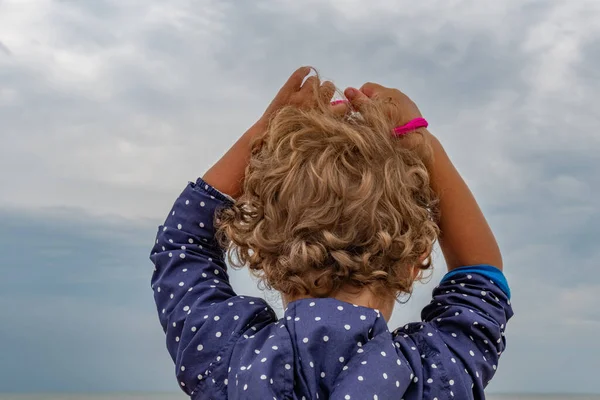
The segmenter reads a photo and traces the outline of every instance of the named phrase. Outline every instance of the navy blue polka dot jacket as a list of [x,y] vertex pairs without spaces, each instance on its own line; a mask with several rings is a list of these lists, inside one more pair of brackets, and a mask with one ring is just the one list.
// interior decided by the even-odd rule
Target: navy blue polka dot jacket
[[410,323],[391,332],[378,310],[358,306],[330,298],[298,300],[290,303],[281,320],[262,298],[236,295],[229,282],[223,252],[215,242],[213,220],[216,209],[232,205],[228,198],[199,178],[185,188],[158,233],[151,257],[155,267],[151,282],[161,324],[166,334],[167,348],[175,363],[178,384],[193,399],[261,399],[409,400],[426,399],[484,399],[484,389],[496,371],[499,358],[505,347],[504,329],[512,314],[509,289],[503,274],[492,266],[468,266],[451,271],[433,292],[433,300],[422,310],[422,322]]

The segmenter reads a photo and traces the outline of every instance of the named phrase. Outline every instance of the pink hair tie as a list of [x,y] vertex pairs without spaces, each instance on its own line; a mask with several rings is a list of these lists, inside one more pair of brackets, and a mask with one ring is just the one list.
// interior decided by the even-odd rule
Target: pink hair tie
[[423,127],[428,127],[428,123],[425,119],[420,117],[421,118],[416,118],[401,126],[394,128],[394,132],[395,136],[401,136],[407,133]]
[[342,99],[337,99],[339,100],[335,100],[331,102],[332,107],[333,106],[344,103],[348,103],[348,100]]

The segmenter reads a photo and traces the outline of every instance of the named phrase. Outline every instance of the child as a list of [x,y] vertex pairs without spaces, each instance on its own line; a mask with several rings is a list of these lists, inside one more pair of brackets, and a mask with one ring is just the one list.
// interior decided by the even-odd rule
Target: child
[[[492,233],[473,196],[437,140],[422,125],[418,108],[400,91],[369,83],[359,89],[346,89],[347,103],[329,105],[336,88],[314,76],[305,79],[311,69],[307,67],[295,71],[263,115],[204,176],[186,187],[159,230],[151,258],[156,267],[151,281],[155,299],[180,386],[192,399],[327,399],[344,400],[484,399],[484,389],[496,371],[499,357],[505,347],[504,328],[512,313],[500,252]],[[422,310],[422,322],[410,323],[390,333],[387,324],[398,296],[410,294],[413,284],[430,265],[429,255],[438,236],[449,272],[433,292],[433,301]],[[228,247],[235,256],[229,263],[247,266],[266,286],[280,291],[286,308],[282,320],[263,299],[237,295],[229,284],[223,252]],[[411,128],[416,129],[397,138],[393,132]]]

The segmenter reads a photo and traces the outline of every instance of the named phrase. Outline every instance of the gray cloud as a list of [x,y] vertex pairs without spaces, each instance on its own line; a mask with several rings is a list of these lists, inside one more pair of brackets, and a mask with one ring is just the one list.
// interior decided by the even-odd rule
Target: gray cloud
[[3,52],[4,54],[9,56],[13,54],[12,53],[8,47],[1,41],[0,42],[0,52]]
[[[600,35],[598,2],[510,1],[493,3],[429,4],[376,0],[368,4],[331,1],[235,3],[231,1],[120,2],[110,0],[41,3],[34,6],[0,3],[0,55],[10,47],[11,57],[0,57],[0,157],[7,167],[0,169],[0,205],[4,210],[4,242],[14,269],[2,268],[2,282],[26,282],[32,294],[45,286],[49,297],[66,292],[70,301],[86,298],[88,310],[97,310],[110,325],[114,297],[100,298],[103,291],[126,292],[125,287],[149,280],[139,269],[122,269],[119,265],[144,265],[146,245],[160,219],[187,180],[202,174],[260,114],[287,75],[299,65],[311,64],[342,88],[371,80],[398,87],[414,97],[482,205],[502,247],[517,314],[510,327],[509,347],[492,391],[600,391],[592,382],[593,355],[600,352],[594,335],[600,323],[597,309],[600,274],[597,270],[599,226],[600,167],[596,161],[600,146],[600,118],[595,108],[599,85]],[[441,260],[431,283],[418,288],[410,305],[396,309],[391,326],[416,318],[437,279],[444,273]],[[67,306],[68,300],[52,297],[43,301],[83,319],[82,310]],[[257,294],[244,271],[232,275],[237,288]],[[1,286],[13,302],[26,296],[17,284]],[[148,307],[142,290],[129,292],[128,301]],[[97,354],[97,373],[105,377],[111,361]],[[574,354],[582,361],[569,373],[554,367],[567,364]],[[21,246],[29,236],[41,243],[34,253]],[[51,214],[38,210],[51,206],[71,211]],[[92,258],[97,268],[90,272],[79,267]],[[113,232],[122,232],[122,243],[109,240]],[[109,215],[117,219],[114,225],[99,223]],[[528,370],[533,360],[540,370]],[[156,387],[168,387],[168,377]],[[77,332],[86,336],[89,326]],[[3,335],[17,335],[5,328]]]

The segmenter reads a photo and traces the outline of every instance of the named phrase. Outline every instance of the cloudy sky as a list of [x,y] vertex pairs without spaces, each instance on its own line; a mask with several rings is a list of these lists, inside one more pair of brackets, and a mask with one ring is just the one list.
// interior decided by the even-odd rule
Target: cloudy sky
[[[516,313],[507,330],[508,347],[489,392],[600,392],[598,372],[600,315],[600,247],[594,242],[600,238],[600,117],[598,111],[600,79],[600,1],[479,1],[441,0],[422,2],[387,0],[240,1],[208,0],[0,0],[0,335],[0,391],[178,391],[171,362],[167,354],[149,286],[152,267],[148,258],[156,228],[187,181],[202,175],[259,115],[290,72],[300,65],[312,65],[341,88],[370,81],[398,87],[414,98],[477,196],[501,244]],[[441,257],[431,284],[420,286],[409,304],[396,310],[391,326],[416,318],[444,268]],[[237,291],[258,294],[244,271],[233,274]]]

